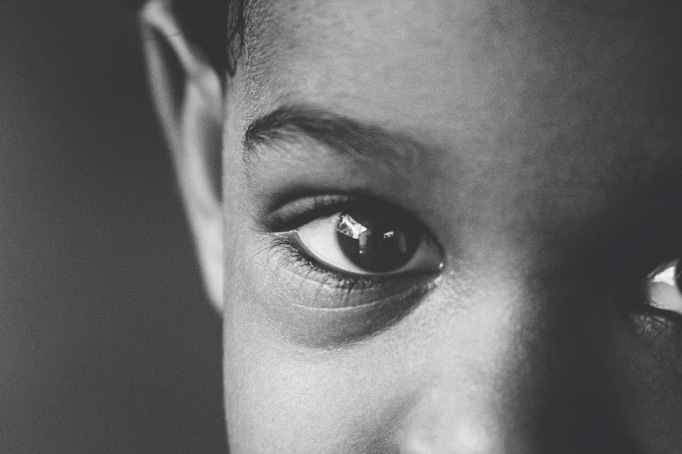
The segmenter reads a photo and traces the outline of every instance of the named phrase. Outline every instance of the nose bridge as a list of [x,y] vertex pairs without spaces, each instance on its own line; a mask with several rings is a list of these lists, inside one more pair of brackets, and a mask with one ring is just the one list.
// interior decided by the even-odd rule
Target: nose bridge
[[574,329],[573,316],[553,304],[561,303],[539,288],[529,291],[501,292],[481,302],[478,310],[472,310],[469,330],[451,335],[436,348],[431,358],[432,372],[424,381],[407,418],[401,436],[401,452],[408,454],[529,454],[564,451],[565,447],[554,446],[547,435],[562,424],[556,418],[570,418],[570,390],[575,384],[577,355],[570,351],[580,345],[572,339],[578,331]]

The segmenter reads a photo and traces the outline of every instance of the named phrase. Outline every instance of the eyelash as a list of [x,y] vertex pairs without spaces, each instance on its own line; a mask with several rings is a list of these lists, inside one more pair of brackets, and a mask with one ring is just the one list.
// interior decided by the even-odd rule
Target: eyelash
[[277,257],[279,266],[285,266],[306,279],[314,281],[321,285],[334,288],[348,292],[359,290],[381,288],[399,280],[405,281],[406,273],[389,275],[361,275],[337,271],[328,267],[302,252],[297,245],[285,237],[277,235],[300,227],[307,223],[319,218],[332,215],[351,208],[366,207],[388,207],[392,205],[374,200],[371,196],[357,195],[350,196],[344,195],[324,195],[303,198],[281,206],[263,220],[261,224],[268,235],[268,248],[271,255]]
[[[271,215],[265,218],[261,224],[268,235],[267,250],[278,262],[278,268],[286,268],[309,281],[316,282],[319,286],[336,289],[347,295],[362,290],[387,288],[397,279],[405,281],[406,274],[378,276],[359,275],[337,271],[320,263],[300,250],[298,246],[286,237],[275,235],[299,228],[305,224],[319,218],[332,215],[341,211],[360,206],[384,206],[388,205],[357,196],[333,195],[324,195],[300,199],[275,209]],[[624,261],[636,265],[626,270],[622,268],[623,262],[612,268],[621,283],[625,281],[624,285],[616,285],[614,296],[628,312],[645,315],[649,319],[659,320],[659,324],[682,326],[682,315],[673,312],[660,309],[646,302],[645,291],[646,275],[642,271],[651,272],[650,263],[662,263],[660,254],[651,252],[659,249],[650,245],[650,254],[645,258],[637,254],[637,259]]]
[[268,246],[272,255],[278,255],[278,265],[283,266],[287,266],[295,272],[303,277],[317,282],[321,285],[333,287],[342,290],[350,291],[359,290],[376,287],[387,283],[390,278],[384,277],[351,275],[342,273],[325,267],[300,252],[296,246],[290,241],[285,238],[279,237],[272,237]]
[[[609,298],[623,316],[627,324],[641,334],[646,332],[650,336],[668,335],[674,332],[682,332],[682,316],[674,311],[659,309],[649,301],[647,285],[651,272],[662,264],[681,256],[677,251],[681,251],[677,244],[667,243],[663,240],[671,236],[662,234],[646,237],[656,239],[652,242],[641,242],[636,238],[629,238],[630,244],[637,244],[636,252],[613,254],[607,262],[601,264],[601,269],[606,271],[600,278],[607,279],[608,283],[601,282],[603,288],[608,289]],[[600,275],[598,268],[593,271]]]

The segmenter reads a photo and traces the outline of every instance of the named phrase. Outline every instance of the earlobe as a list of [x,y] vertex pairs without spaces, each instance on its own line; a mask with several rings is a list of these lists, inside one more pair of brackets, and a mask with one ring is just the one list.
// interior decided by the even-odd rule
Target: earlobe
[[212,302],[218,309],[222,310],[222,281],[223,277],[222,252],[222,215],[220,190],[223,117],[223,92],[219,76],[199,48],[195,46],[183,31],[174,15],[171,2],[161,0],[149,3],[142,12],[141,23],[151,87],[157,110],[171,150],[184,203],[190,222],[208,294]]

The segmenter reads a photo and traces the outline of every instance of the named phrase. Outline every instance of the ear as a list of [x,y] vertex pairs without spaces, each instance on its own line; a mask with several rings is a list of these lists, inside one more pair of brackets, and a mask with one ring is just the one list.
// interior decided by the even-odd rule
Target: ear
[[219,76],[202,53],[183,32],[174,14],[170,1],[150,1],[141,14],[142,32],[152,91],[158,113],[170,147],[184,203],[189,219],[208,295],[214,305],[221,311],[223,299],[222,215],[220,190],[223,116],[223,92]]

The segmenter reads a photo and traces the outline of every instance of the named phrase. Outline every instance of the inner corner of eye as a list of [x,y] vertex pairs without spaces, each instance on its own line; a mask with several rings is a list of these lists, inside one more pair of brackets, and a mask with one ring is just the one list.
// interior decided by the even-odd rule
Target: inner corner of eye
[[648,275],[646,282],[646,295],[648,304],[658,309],[675,312],[682,315],[682,291],[680,287],[681,278],[680,273],[680,259],[676,259],[667,262],[661,265]]

